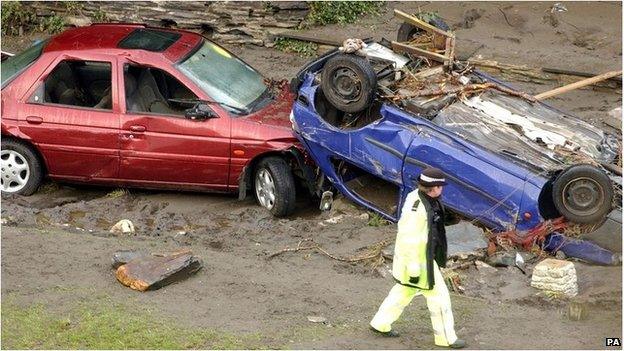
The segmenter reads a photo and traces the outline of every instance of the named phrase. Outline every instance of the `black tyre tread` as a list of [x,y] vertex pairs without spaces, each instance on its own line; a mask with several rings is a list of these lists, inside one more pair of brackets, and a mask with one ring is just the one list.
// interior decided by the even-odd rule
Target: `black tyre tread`
[[[585,165],[575,165],[568,168],[559,175],[554,182],[553,187],[553,201],[558,211],[567,219],[572,222],[586,224],[592,224],[604,221],[605,218],[612,209],[612,202],[614,194],[613,187],[609,178],[606,173],[593,166],[584,164]],[[589,216],[580,216],[570,212],[565,207],[563,201],[563,187],[570,181],[581,176],[593,179],[605,190],[605,200],[597,212]]]
[[[348,54],[341,54],[330,59],[324,66],[321,79],[321,88],[326,98],[333,106],[342,111],[352,113],[361,111],[369,107],[373,100],[375,95],[377,84],[377,75],[367,59],[356,55]],[[330,74],[336,68],[347,65],[360,71],[363,76],[362,87],[362,97],[357,102],[349,104],[342,103],[339,97],[333,96],[330,87]]]
[[1,147],[2,150],[8,149],[17,151],[25,157],[26,157],[30,168],[31,174],[26,186],[16,193],[10,193],[11,195],[15,194],[25,196],[31,195],[37,191],[43,179],[44,173],[44,169],[43,164],[37,152],[33,148],[32,146],[25,142],[19,140],[2,138]]
[[[401,24],[397,33],[397,42],[406,42],[411,40],[414,35],[418,32],[423,30],[411,24],[405,22]],[[438,17],[433,17],[428,23],[433,26],[444,31],[448,31],[450,28],[446,22],[442,18]]]
[[[264,168],[268,169],[272,176],[275,183],[276,193],[276,198],[273,208],[270,210],[273,215],[277,217],[284,217],[294,213],[296,202],[296,190],[294,178],[290,167],[282,157],[266,157],[259,162],[254,173],[254,185],[256,175],[260,169]],[[256,194],[255,189],[254,190],[254,194]],[[256,200],[259,202],[256,196]]]

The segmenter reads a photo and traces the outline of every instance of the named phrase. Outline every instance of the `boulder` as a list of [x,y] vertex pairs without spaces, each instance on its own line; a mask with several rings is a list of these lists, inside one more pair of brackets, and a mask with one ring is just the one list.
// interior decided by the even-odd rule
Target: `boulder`
[[114,253],[112,259],[112,267],[115,269],[137,258],[147,256],[148,254],[144,252],[133,250],[121,250]]
[[131,234],[135,232],[135,228],[133,223],[129,220],[127,219],[123,219],[121,220],[111,227],[110,232],[114,234]]
[[197,272],[202,266],[202,261],[197,257],[192,255],[191,250],[184,250],[157,256],[153,255],[145,256],[134,259],[125,264],[118,267],[116,273],[116,277],[122,284],[139,291],[154,290],[177,281],[184,279]]
[[573,262],[554,259],[546,259],[534,266],[531,282],[531,286],[539,289],[553,292],[562,293],[567,296],[576,296],[578,293],[578,289],[576,272]]

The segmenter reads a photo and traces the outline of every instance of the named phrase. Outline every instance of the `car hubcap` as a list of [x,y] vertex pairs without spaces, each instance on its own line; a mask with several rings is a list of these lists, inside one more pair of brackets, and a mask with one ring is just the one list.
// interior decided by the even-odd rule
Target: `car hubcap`
[[272,177],[270,173],[267,169],[261,169],[256,176],[255,184],[256,194],[259,201],[262,206],[268,209],[272,209],[275,203],[275,185]]
[[357,74],[352,70],[348,68],[340,68],[335,71],[332,80],[332,84],[334,88],[335,93],[340,96],[344,100],[349,102],[356,101],[361,94],[361,83],[358,78]]
[[604,192],[601,186],[595,180],[588,178],[580,178],[570,181],[564,188],[564,204],[568,210],[578,215],[590,215],[596,212],[604,201]]
[[30,169],[25,157],[13,150],[2,150],[0,154],[1,182],[1,191],[11,193],[19,191],[27,184],[30,174]]

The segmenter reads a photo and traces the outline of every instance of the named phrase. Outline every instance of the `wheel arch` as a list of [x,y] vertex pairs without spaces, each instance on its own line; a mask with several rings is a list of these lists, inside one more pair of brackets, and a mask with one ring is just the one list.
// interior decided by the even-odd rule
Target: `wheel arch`
[[10,135],[8,134],[2,133],[1,137],[3,141],[4,140],[10,140],[24,144],[31,148],[43,166],[43,170],[44,176],[48,174],[48,164],[46,159],[40,149],[33,143],[29,140]]

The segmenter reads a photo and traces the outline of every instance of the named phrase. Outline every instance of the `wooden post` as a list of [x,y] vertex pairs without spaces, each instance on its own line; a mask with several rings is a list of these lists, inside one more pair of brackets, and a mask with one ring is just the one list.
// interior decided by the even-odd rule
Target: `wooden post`
[[548,91],[535,95],[535,99],[542,100],[583,87],[597,83],[622,74],[622,70],[618,71],[613,71],[609,72],[590,78],[586,79],[573,83]]
[[394,9],[395,16],[407,23],[411,24],[420,28],[428,32],[448,37],[454,36],[450,33],[429,24],[415,17],[396,9]]
[[391,41],[392,49],[396,51],[410,53],[415,55],[424,57],[443,63],[449,61],[449,57],[440,54],[425,50],[420,49],[409,45],[403,44],[395,41]]

